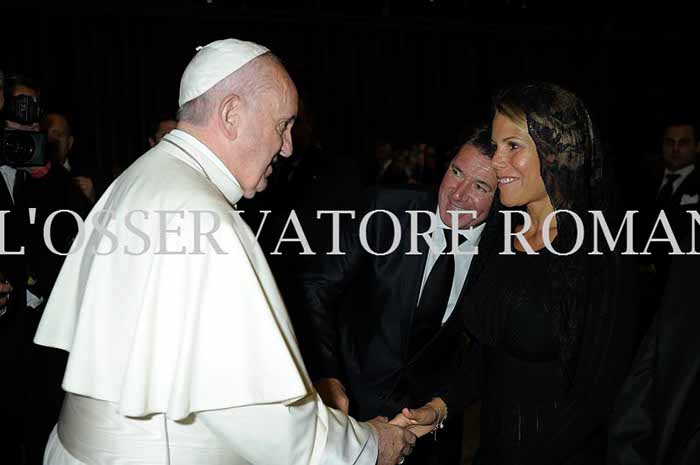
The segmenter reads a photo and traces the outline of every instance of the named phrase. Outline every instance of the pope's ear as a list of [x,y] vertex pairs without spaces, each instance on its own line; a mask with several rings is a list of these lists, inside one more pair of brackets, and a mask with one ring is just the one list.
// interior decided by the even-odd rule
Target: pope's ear
[[242,101],[239,96],[232,94],[225,97],[221,102],[219,109],[219,120],[227,139],[232,141],[238,138],[240,127],[240,114],[242,107]]

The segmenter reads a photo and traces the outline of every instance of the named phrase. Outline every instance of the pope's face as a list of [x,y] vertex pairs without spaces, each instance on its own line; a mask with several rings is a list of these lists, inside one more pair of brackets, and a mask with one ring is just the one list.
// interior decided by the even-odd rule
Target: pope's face
[[279,66],[279,73],[277,85],[258,96],[254,105],[249,105],[242,121],[241,136],[243,145],[246,155],[246,165],[236,175],[246,198],[252,198],[256,192],[262,192],[267,186],[267,179],[272,172],[272,164],[278,155],[288,157],[292,155],[293,149],[291,131],[297,111],[298,99],[296,88],[283,68]]

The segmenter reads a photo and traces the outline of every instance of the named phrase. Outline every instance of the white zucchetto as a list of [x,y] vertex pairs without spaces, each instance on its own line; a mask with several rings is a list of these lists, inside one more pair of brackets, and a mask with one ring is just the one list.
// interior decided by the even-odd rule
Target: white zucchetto
[[234,39],[225,39],[213,42],[203,47],[197,47],[198,51],[186,68],[181,79],[179,94],[179,102],[180,106],[198,97],[206,92],[219,82],[255,58],[269,51],[266,47],[251,42]]

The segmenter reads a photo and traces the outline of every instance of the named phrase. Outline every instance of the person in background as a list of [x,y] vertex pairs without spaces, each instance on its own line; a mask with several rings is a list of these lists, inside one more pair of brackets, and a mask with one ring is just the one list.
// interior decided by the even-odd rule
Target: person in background
[[[53,420],[60,410],[63,396],[60,384],[65,361],[64,354],[33,345],[31,341],[40,319],[46,300],[51,292],[67,252],[78,232],[77,220],[68,214],[59,215],[54,218],[48,238],[57,252],[51,250],[44,235],[44,226],[50,215],[60,210],[71,210],[84,219],[89,206],[64,167],[46,160],[45,164],[38,166],[25,166],[6,163],[0,167],[4,182],[0,182],[0,200],[3,210],[9,211],[5,217],[5,250],[12,251],[24,247],[24,254],[15,256],[4,254],[0,257],[0,270],[12,287],[6,313],[0,319],[0,339],[9,346],[4,353],[3,368],[6,375],[0,395],[4,414],[16,427],[13,434],[2,438],[7,444],[2,447],[12,457],[23,457],[17,463],[40,464],[42,459],[42,450],[52,427]],[[5,101],[4,116],[6,129],[33,132],[39,132],[42,108],[40,87],[35,80],[21,75],[11,75],[4,84]],[[31,221],[29,215],[31,208],[35,213]]]
[[[661,159],[663,163],[663,172],[658,173],[652,185],[655,189],[653,199],[650,203],[653,207],[650,212],[649,226],[653,227],[660,211],[664,211],[676,238],[681,238],[689,234],[691,226],[689,211],[697,211],[700,204],[700,171],[696,168],[697,155],[700,150],[700,129],[692,116],[684,114],[670,117],[664,125],[661,142]],[[671,249],[668,244],[654,244],[652,251],[660,289],[664,289],[670,261],[669,253]],[[645,228],[645,231],[651,233],[651,228]],[[655,236],[662,236],[657,230]]]
[[90,202],[90,204],[94,204],[96,200],[96,191],[92,177],[85,174],[79,174],[85,171],[80,169],[80,163],[70,156],[72,153],[75,141],[72,128],[66,115],[53,112],[45,115],[41,123],[41,129],[47,133],[48,140],[50,148],[50,154],[51,162],[63,166],[72,176],[72,180],[83,194]]
[[170,114],[166,114],[161,116],[152,126],[148,138],[149,147],[153,147],[160,142],[163,137],[177,127],[177,122],[174,116]]

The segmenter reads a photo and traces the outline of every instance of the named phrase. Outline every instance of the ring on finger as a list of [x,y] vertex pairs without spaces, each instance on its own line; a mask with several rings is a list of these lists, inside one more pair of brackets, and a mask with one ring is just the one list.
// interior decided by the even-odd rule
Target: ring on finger
[[400,456],[400,457],[398,461],[398,465],[402,465],[404,463],[405,459],[405,457],[404,456]]

